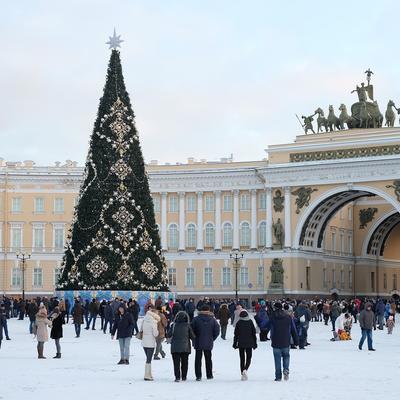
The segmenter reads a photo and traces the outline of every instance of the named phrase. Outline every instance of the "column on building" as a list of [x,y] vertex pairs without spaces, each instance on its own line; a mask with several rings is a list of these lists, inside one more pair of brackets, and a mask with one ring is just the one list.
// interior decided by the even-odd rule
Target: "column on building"
[[272,203],[272,188],[266,188],[266,248],[272,248],[272,220],[273,216]]
[[204,247],[203,244],[203,192],[197,192],[197,251],[203,251]]
[[285,221],[284,242],[284,247],[289,249],[292,245],[291,238],[292,234],[291,229],[291,188],[289,187],[285,187],[284,190],[284,207]]
[[239,249],[240,245],[239,244],[239,190],[233,190],[233,249]]
[[253,189],[255,190],[251,190],[251,249],[257,249],[257,242],[258,244],[257,235],[257,190]]
[[221,250],[221,198],[221,191],[216,191],[214,192],[215,196],[215,250]]
[[162,194],[161,192],[161,244],[162,250],[167,250],[167,193],[163,192]]
[[179,192],[179,247],[178,251],[184,251],[185,249],[185,193],[183,192]]

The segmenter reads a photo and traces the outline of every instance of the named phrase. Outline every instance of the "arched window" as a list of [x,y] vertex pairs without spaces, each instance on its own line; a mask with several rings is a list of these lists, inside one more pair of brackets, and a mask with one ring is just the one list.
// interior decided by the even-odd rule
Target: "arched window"
[[232,247],[233,243],[233,233],[232,224],[228,222],[225,222],[223,226],[223,246],[228,247]]
[[264,221],[260,223],[259,226],[259,246],[266,246],[266,222]]
[[168,248],[176,249],[178,247],[179,235],[178,226],[175,224],[171,224],[168,229]]
[[205,227],[205,246],[208,247],[214,247],[215,239],[215,229],[213,224],[211,223],[207,223]]
[[196,228],[194,224],[190,224],[187,226],[186,235],[186,247],[191,248],[195,248],[196,246]]
[[250,228],[249,223],[245,222],[244,221],[241,225],[240,234],[240,246],[250,246]]

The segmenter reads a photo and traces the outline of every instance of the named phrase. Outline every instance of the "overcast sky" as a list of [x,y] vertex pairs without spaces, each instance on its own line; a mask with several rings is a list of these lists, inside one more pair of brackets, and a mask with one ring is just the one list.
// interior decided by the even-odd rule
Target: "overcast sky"
[[383,115],[388,100],[393,99],[400,107],[399,31],[400,1],[251,1],[220,0],[178,1],[168,0],[150,1],[125,0],[111,1],[93,0],[43,1],[19,0],[2,2],[0,17],[0,35],[2,42],[0,69],[0,157],[10,161],[33,159],[38,165],[71,159],[83,163],[102,91],[110,52],[105,44],[114,27],[124,40],[121,52],[125,82],[132,101],[146,162],[156,158],[162,162],[185,161],[187,157],[215,159],[233,154],[236,160],[252,160],[265,158],[264,149],[270,144],[292,141],[302,130],[294,115],[310,114],[320,105],[326,112],[330,103],[336,108],[343,102],[350,108],[357,97],[349,92],[365,78],[363,72],[369,67],[375,72],[372,83]]

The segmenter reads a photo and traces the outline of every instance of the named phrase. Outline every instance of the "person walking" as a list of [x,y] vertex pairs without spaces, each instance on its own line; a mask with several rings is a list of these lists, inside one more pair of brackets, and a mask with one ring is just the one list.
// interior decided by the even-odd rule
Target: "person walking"
[[151,366],[152,359],[156,345],[156,339],[159,334],[157,326],[159,321],[161,320],[160,316],[154,311],[154,306],[150,304],[147,311],[143,321],[141,329],[142,337],[142,346],[144,350],[146,357],[145,370],[144,381],[153,381]]
[[165,336],[165,332],[168,325],[168,321],[166,317],[162,311],[162,307],[163,306],[159,305],[156,307],[156,311],[160,318],[160,320],[157,327],[159,333],[156,339],[156,347],[154,356],[154,360],[160,360],[159,353],[163,359],[164,357],[165,359],[166,354],[163,350],[162,345],[163,340],[164,342]]
[[114,319],[114,314],[113,309],[109,301],[107,303],[104,309],[104,318],[103,333],[106,334],[107,328],[108,326],[109,332],[111,335]]
[[118,311],[112,328],[111,335],[113,340],[117,331],[117,340],[118,338],[120,349],[120,360],[118,363],[119,365],[123,364],[128,365],[129,363],[130,347],[131,338],[132,338],[134,322],[131,313],[127,312],[124,305],[122,304],[118,307]]
[[271,347],[273,348],[273,352],[275,365],[275,381],[282,381],[282,365],[283,367],[283,375],[285,380],[289,380],[290,354],[290,340],[292,336],[294,345],[298,347],[298,337],[297,332],[291,317],[282,309],[282,303],[278,302],[274,305],[275,308],[266,325],[270,329]]
[[53,312],[50,317],[52,324],[52,326],[50,334],[51,339],[55,339],[56,351],[56,356],[52,358],[57,359],[61,358],[61,351],[60,340],[63,336],[63,325],[65,321],[64,318],[64,314],[60,309],[60,308],[56,306],[53,311]]
[[218,317],[220,324],[221,334],[221,338],[226,341],[226,337],[227,327],[229,323],[230,316],[230,312],[226,303],[225,303],[223,304],[222,304],[218,312]]
[[309,310],[305,301],[301,301],[296,308],[295,313],[294,311],[294,316],[297,322],[298,329],[299,343],[299,348],[303,350],[309,344],[307,341],[309,324],[311,319],[311,314]]
[[168,336],[170,339],[172,356],[174,368],[175,382],[186,381],[188,369],[188,361],[191,350],[191,342],[196,338],[190,324],[190,317],[185,311],[179,311],[169,329]]
[[52,327],[52,323],[47,317],[47,312],[46,308],[43,303],[40,303],[38,312],[36,316],[34,328],[34,333],[37,339],[38,344],[37,345],[38,359],[44,359],[47,358],[43,355],[44,351],[44,343],[48,341],[48,327]]
[[81,330],[81,326],[84,322],[84,315],[85,311],[80,302],[79,299],[75,299],[75,303],[71,313],[73,320],[76,335],[76,339],[80,337]]
[[212,351],[214,342],[220,333],[220,327],[213,314],[210,310],[210,305],[204,304],[198,314],[193,320],[191,325],[196,338],[195,337],[194,347],[196,351],[195,356],[195,372],[197,381],[201,381],[202,377],[202,370],[201,366],[203,353],[205,358],[206,374],[207,379],[213,379],[212,364]]
[[130,305],[129,309],[133,317],[134,325],[133,329],[133,333],[136,335],[139,331],[137,323],[139,316],[140,311],[140,307],[136,300],[133,300]]
[[372,312],[372,307],[371,303],[367,303],[364,308],[361,312],[359,318],[359,322],[362,334],[359,344],[359,350],[362,350],[363,345],[366,338],[367,338],[368,350],[371,351],[376,351],[373,347],[372,333],[372,329],[376,329],[376,324],[375,315],[373,311]]
[[37,311],[38,313],[38,307],[36,301],[33,300],[28,304],[27,311],[30,323],[29,326],[29,333],[32,334],[33,332],[33,326],[35,322]]
[[332,326],[332,331],[333,333],[336,329],[335,325],[336,319],[340,316],[341,312],[341,309],[337,301],[334,301],[331,307],[330,311],[330,315]]
[[3,331],[4,329],[4,333],[6,340],[11,340],[9,336],[8,327],[7,315],[6,308],[4,303],[1,303],[0,308],[0,330]]
[[87,325],[85,329],[88,330],[90,329],[90,325],[92,324],[92,330],[95,330],[95,325],[96,321],[99,311],[99,304],[97,300],[98,299],[92,299],[92,301],[89,305],[88,307],[89,313],[89,317]]
[[239,349],[240,363],[241,376],[241,380],[244,381],[248,380],[248,370],[250,366],[252,357],[252,351],[256,349],[257,345],[256,330],[253,322],[248,315],[247,311],[244,310],[240,313],[238,322],[236,324],[234,332],[233,349]]

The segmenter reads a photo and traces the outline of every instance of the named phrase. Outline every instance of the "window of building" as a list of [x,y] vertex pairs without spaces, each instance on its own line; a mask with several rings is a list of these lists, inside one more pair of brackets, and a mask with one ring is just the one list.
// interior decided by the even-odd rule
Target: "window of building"
[[342,233],[340,233],[340,253],[343,254],[344,250],[344,234]]
[[348,220],[351,221],[352,221],[353,217],[353,209],[354,208],[350,207],[348,209]]
[[387,275],[385,272],[383,275],[383,286],[384,290],[387,290]]
[[223,209],[225,212],[229,212],[232,211],[232,195],[224,195],[223,198]]
[[34,205],[34,212],[38,214],[40,213],[44,213],[45,212],[44,203],[44,198],[40,197],[39,198],[35,198]]
[[154,196],[153,199],[154,211],[158,213],[158,211],[159,213],[161,208],[161,204],[160,197],[158,196]]
[[43,285],[43,272],[41,267],[35,267],[33,271],[33,286],[36,287],[42,287]]
[[22,211],[22,198],[18,197],[14,197],[12,198],[11,207],[11,211],[14,213],[21,213]]
[[214,196],[212,195],[206,195],[205,198],[205,211],[210,212],[214,211]]
[[168,247],[172,249],[176,249],[178,247],[179,235],[178,226],[175,224],[171,224],[168,229]]
[[169,198],[169,211],[172,212],[178,212],[179,210],[179,205],[177,196],[173,195],[170,195]]
[[54,212],[58,214],[60,214],[64,213],[64,199],[62,198],[56,198],[54,202]]
[[40,226],[35,226],[33,229],[33,249],[37,251],[42,251],[44,247],[44,227]]
[[323,288],[327,288],[328,286],[327,275],[327,271],[325,267],[323,270]]
[[334,231],[332,231],[332,235],[331,240],[332,240],[331,247],[332,252],[335,253],[336,251],[336,232]]
[[259,238],[259,246],[261,246],[265,247],[266,245],[266,222],[264,221],[260,223],[259,228],[258,234]]
[[341,270],[340,273],[340,285],[341,289],[344,289],[345,285],[345,279],[344,270]]
[[17,267],[13,267],[12,270],[11,285],[14,287],[19,287],[21,286],[22,278],[22,273],[21,268]]
[[209,287],[213,285],[213,279],[212,268],[210,267],[205,267],[204,272],[204,286],[208,286]]
[[392,288],[393,290],[397,290],[397,274],[393,274],[392,284]]
[[188,224],[186,232],[186,247],[191,248],[195,248],[197,243],[196,242],[196,228],[194,224]]
[[371,291],[374,292],[375,292],[375,272],[371,272],[370,278],[371,282]]
[[306,269],[306,290],[310,290],[311,289],[310,280],[310,275],[311,267],[307,266]]
[[229,267],[223,267],[222,272],[222,286],[231,286],[231,268]]
[[257,284],[259,287],[263,287],[264,285],[264,268],[261,264],[261,266],[258,266],[257,275]]
[[334,268],[332,271],[332,288],[336,288],[336,271]]
[[266,208],[266,193],[264,192],[260,192],[259,197],[259,209],[265,210]]
[[351,234],[349,234],[348,237],[348,253],[351,254],[353,253],[353,239]]
[[225,222],[223,226],[223,246],[228,247],[232,247],[233,243],[233,233],[232,224],[228,222]]
[[240,269],[239,280],[239,285],[242,286],[247,286],[248,284],[248,269],[246,266],[242,266]]
[[250,210],[250,195],[246,193],[240,196],[240,209],[246,211],[246,210]]
[[168,282],[170,286],[176,286],[177,284],[177,275],[176,268],[169,268],[168,271]]
[[208,247],[214,247],[215,239],[215,229],[213,224],[211,223],[207,223],[205,229],[205,246]]
[[247,222],[243,222],[241,225],[240,234],[240,246],[250,246],[250,226]]
[[64,248],[64,228],[62,227],[54,227],[54,248],[59,250]]
[[61,276],[62,272],[62,268],[58,266],[54,268],[54,284],[55,286],[58,282]]
[[349,271],[349,289],[352,289],[353,287],[353,273],[351,268]]
[[185,285],[188,287],[194,287],[195,285],[195,269],[192,267],[187,267],[186,270],[186,281]]
[[190,212],[195,212],[196,210],[196,199],[194,195],[188,195],[186,198],[187,207],[187,211]]
[[13,251],[18,250],[22,247],[22,227],[11,227],[11,246]]

